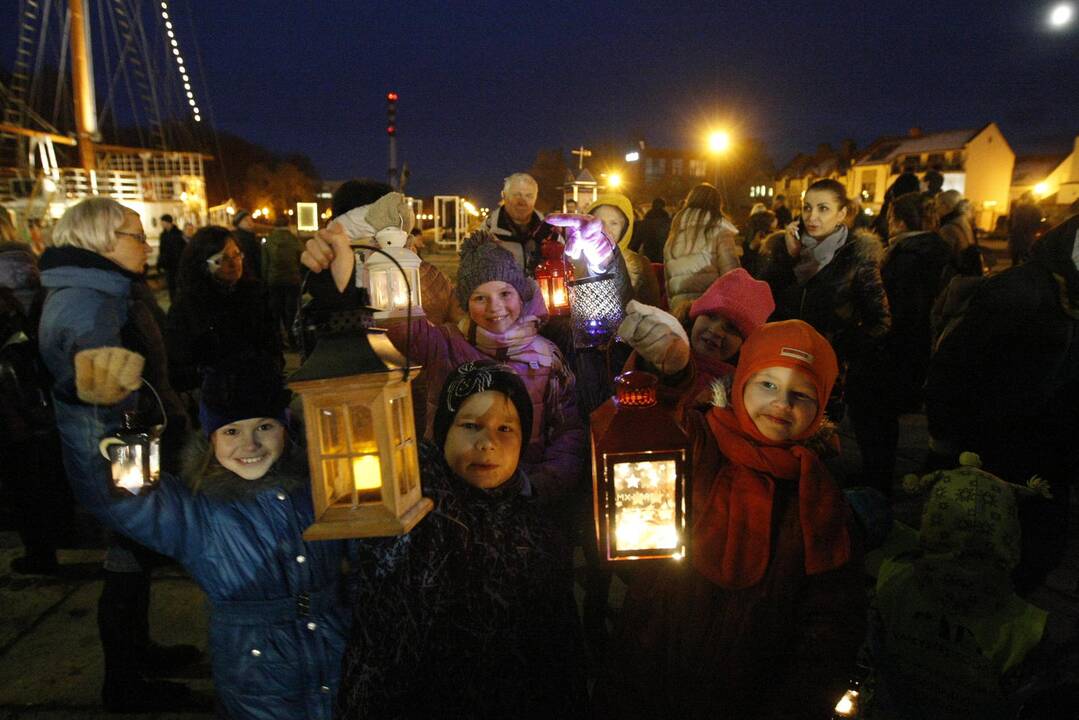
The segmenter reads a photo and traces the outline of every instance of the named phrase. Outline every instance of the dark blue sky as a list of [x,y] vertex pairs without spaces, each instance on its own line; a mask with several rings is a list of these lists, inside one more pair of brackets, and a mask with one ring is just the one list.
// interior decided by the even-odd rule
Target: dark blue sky
[[[742,2],[655,3],[638,1],[565,3],[229,0],[173,0],[181,45],[191,48],[190,29],[197,31],[203,66],[187,51],[203,113],[222,128],[281,151],[297,150],[311,156],[325,179],[384,175],[387,162],[384,95],[389,88],[399,92],[399,157],[412,167],[412,193],[463,193],[494,203],[504,174],[529,167],[537,149],[612,141],[628,144],[639,134],[657,146],[691,146],[713,120],[732,124],[737,134],[760,136],[779,165],[796,152],[851,137],[862,147],[875,137],[919,126],[928,132],[998,122],[1017,152],[1067,151],[1079,128],[1079,24],[1056,34],[1045,29],[1050,2]],[[12,54],[13,38],[4,38],[5,61]]]

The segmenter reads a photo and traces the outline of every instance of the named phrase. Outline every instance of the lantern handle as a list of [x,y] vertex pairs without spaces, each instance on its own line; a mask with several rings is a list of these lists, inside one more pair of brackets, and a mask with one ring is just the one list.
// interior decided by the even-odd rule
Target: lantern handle
[[152,384],[148,382],[144,377],[141,382],[146,385],[152,392],[157,402],[162,419],[161,429],[160,432],[163,435],[167,427],[168,419],[166,411],[162,400],[159,394]]
[[[401,274],[406,286],[408,301],[406,312],[406,332],[404,358],[403,380],[407,382],[410,376],[410,367],[409,354],[411,347],[412,294],[411,293],[411,284],[403,268],[395,258],[378,247],[362,244],[350,244],[350,248],[377,252],[386,257],[395,265]],[[301,299],[306,290],[312,273],[309,269],[304,275],[300,289]],[[299,318],[302,312],[302,302],[297,307],[293,323]],[[357,266],[354,271],[360,272]]]

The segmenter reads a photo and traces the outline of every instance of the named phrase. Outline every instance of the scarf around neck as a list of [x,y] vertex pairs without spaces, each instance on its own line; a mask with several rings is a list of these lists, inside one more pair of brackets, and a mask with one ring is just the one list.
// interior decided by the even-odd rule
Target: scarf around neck
[[844,225],[840,225],[838,229],[824,239],[819,241],[803,232],[801,236],[802,247],[793,270],[799,284],[804,284],[816,274],[832,260],[836,252],[846,243],[848,236],[848,228]]
[[706,498],[695,498],[692,538],[694,550],[691,556],[694,567],[712,582],[729,589],[744,589],[758,584],[764,577],[771,554],[773,503],[776,483],[797,482],[799,514],[803,537],[806,575],[813,575],[841,567],[851,557],[851,541],[847,525],[848,512],[842,493],[816,454],[802,446],[763,445],[745,432],[731,409],[715,407],[705,417],[727,463],[720,468]]
[[468,317],[462,318],[458,324],[458,328],[471,344],[485,354],[499,361],[510,361],[524,363],[534,367],[550,367],[552,363],[552,353],[550,344],[542,340],[538,334],[540,319],[532,314],[520,318],[517,323],[503,333],[494,333],[479,326]]

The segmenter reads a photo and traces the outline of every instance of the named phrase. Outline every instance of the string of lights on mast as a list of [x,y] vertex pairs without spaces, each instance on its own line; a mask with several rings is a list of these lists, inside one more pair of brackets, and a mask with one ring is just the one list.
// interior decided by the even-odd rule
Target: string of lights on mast
[[189,76],[180,51],[179,45],[169,13],[168,3],[163,0],[160,4],[162,17],[171,48],[172,55],[183,82],[183,86],[188,103],[192,110],[193,118],[196,122],[201,122],[201,113],[195,98]]

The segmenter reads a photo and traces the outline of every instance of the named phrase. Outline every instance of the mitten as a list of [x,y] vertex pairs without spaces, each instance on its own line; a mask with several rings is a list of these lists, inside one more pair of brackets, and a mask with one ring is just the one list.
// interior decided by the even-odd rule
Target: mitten
[[367,208],[366,219],[375,232],[388,227],[400,228],[407,233],[410,232],[415,222],[414,214],[411,206],[403,194],[399,192],[391,192],[376,201]]
[[607,270],[614,253],[614,243],[605,235],[602,223],[598,218],[588,215],[566,214],[551,214],[545,220],[551,225],[566,228],[567,239],[564,253],[573,260],[577,260],[584,256],[589,271],[595,274],[601,274]]
[[665,375],[675,374],[685,368],[689,361],[690,351],[689,339],[684,329],[673,316],[658,308],[631,300],[626,306],[624,318],[618,329],[618,335],[637,351],[639,355]]
[[85,403],[97,405],[113,405],[123,400],[141,385],[141,376],[145,361],[140,354],[118,347],[102,347],[79,352],[75,356],[75,375],[77,395]]

